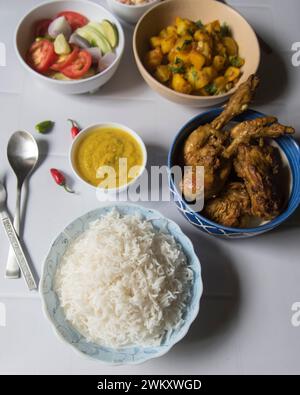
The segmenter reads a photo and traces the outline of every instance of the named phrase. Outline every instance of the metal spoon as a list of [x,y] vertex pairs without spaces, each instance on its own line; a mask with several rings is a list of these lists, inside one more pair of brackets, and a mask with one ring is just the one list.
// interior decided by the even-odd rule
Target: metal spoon
[[6,199],[7,195],[6,190],[2,183],[0,183],[0,216],[5,230],[13,251],[16,259],[25,279],[29,289],[32,290],[37,288],[35,280],[20,243],[17,235],[7,212],[6,207]]
[[[38,160],[38,155],[39,155],[37,143],[30,133],[23,131],[16,131],[11,137],[8,143],[7,150],[7,154],[8,160],[17,178],[17,190],[16,207],[14,221],[14,227],[18,235],[20,229],[20,217],[21,195],[22,186],[25,180],[34,168]],[[9,251],[6,269],[6,278],[11,279],[20,278],[20,272],[18,264],[16,260],[14,252],[10,247]]]

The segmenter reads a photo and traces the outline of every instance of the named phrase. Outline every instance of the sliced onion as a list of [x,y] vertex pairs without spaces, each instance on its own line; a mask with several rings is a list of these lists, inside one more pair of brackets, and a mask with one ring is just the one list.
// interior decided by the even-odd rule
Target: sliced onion
[[90,45],[88,41],[79,35],[75,32],[70,36],[69,42],[70,44],[74,44],[83,49],[86,49],[90,47]]
[[114,53],[109,53],[105,55],[99,60],[98,65],[97,71],[101,73],[102,72],[108,68],[115,60],[116,58],[116,54]]
[[85,50],[91,54],[93,61],[93,63],[97,64],[102,58],[102,54],[100,48],[96,47],[91,47],[93,48],[86,48]]
[[62,16],[53,20],[50,24],[48,28],[48,33],[52,38],[56,38],[59,34],[63,34],[67,40],[68,40],[72,32],[72,31],[71,27],[64,16]]

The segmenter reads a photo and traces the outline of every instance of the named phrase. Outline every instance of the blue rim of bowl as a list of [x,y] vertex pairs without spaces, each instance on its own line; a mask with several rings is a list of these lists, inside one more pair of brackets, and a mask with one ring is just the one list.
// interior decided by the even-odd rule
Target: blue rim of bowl
[[[112,203],[92,210],[78,217],[68,224],[55,238],[52,242],[43,263],[40,283],[39,284],[39,293],[42,304],[42,310],[45,317],[50,323],[53,331],[58,338],[64,343],[71,347],[75,353],[97,363],[110,366],[120,366],[125,364],[118,362],[108,362],[100,359],[94,358],[90,355],[75,347],[75,345],[67,340],[58,329],[49,312],[47,303],[44,294],[44,279],[46,275],[46,264],[52,249],[57,241],[60,237],[62,233],[67,232],[68,228],[80,219],[87,218],[100,210],[110,210],[114,208],[124,208],[128,207],[144,213],[146,211],[150,212],[156,215],[152,220],[163,219],[174,226],[189,245],[191,249],[191,253],[198,264],[199,286],[196,296],[196,305],[190,320],[183,328],[181,335],[158,353],[142,360],[126,362],[125,365],[138,365],[163,356],[169,352],[173,347],[184,339],[199,314],[204,289],[203,285],[202,270],[201,262],[196,253],[192,242],[189,237],[185,234],[177,223],[166,217],[157,210],[148,208],[134,204],[118,204]],[[181,244],[178,240],[177,243]]]
[[[274,228],[282,223],[293,214],[300,204],[300,147],[294,138],[290,136],[284,136],[275,140],[286,156],[291,171],[292,179],[292,186],[288,203],[285,211],[273,220],[260,226],[251,228],[243,228],[227,227],[212,221],[191,209],[178,190],[169,171],[169,180],[170,184],[179,197],[184,206],[185,209],[191,214],[202,221],[206,221],[210,225],[230,232],[249,233],[261,233]],[[214,109],[204,112],[194,117],[183,126],[177,134],[170,148],[168,156],[168,171],[175,164],[173,160],[173,155],[179,141],[184,135],[188,136],[194,129],[203,124],[205,124],[200,121],[205,120],[209,122],[220,114],[223,110],[223,108],[219,107]],[[247,111],[232,120],[239,122],[265,116],[265,114],[255,110],[249,109]],[[290,165],[295,159],[295,165]],[[297,168],[298,172],[294,170]],[[290,205],[292,199],[292,205]]]

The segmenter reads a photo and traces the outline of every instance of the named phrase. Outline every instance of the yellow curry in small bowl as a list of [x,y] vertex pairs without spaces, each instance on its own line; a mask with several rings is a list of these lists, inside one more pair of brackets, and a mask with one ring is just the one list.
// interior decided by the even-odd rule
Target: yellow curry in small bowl
[[146,159],[146,150],[144,144],[138,135],[129,129],[118,124],[106,124],[104,125],[96,125],[83,130],[74,141],[71,150],[71,163],[76,174],[84,181],[93,186],[108,190],[122,189],[127,187],[131,183],[140,176],[145,167]]

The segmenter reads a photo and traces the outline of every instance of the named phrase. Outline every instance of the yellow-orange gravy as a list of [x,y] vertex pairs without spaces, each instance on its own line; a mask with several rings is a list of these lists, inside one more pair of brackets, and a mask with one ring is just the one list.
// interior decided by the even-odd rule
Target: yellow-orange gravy
[[[144,155],[140,143],[130,134],[124,130],[109,126],[96,128],[84,136],[78,144],[75,153],[75,165],[78,172],[83,179],[94,186],[99,186],[109,189],[126,185],[139,175],[144,161]],[[126,160],[127,162],[127,167],[124,166]],[[115,171],[115,177],[112,176]]]

